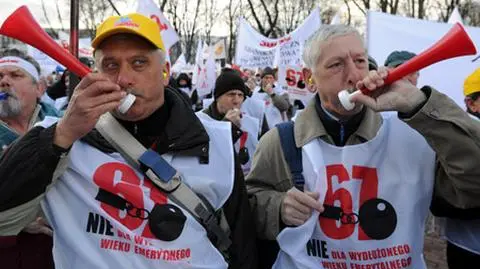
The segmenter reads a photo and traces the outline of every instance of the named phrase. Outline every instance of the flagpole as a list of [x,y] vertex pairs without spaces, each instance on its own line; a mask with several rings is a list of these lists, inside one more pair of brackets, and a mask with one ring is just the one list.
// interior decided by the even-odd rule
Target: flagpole
[[[78,59],[78,51],[79,29],[79,0],[71,0],[70,11],[70,45],[69,49],[71,54]],[[70,95],[78,83],[79,83],[80,79],[72,73],[70,72],[69,79],[70,77],[69,90]]]

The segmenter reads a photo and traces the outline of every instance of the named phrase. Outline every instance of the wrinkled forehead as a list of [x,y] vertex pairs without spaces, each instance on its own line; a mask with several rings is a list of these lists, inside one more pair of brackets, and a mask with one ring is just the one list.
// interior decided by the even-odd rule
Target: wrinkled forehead
[[21,68],[17,66],[11,66],[8,65],[4,66],[0,66],[0,75],[2,76],[10,74],[19,74],[17,73],[27,76],[28,74],[28,72],[22,68]]
[[332,58],[341,57],[345,57],[349,56],[354,57],[362,56],[366,57],[367,53],[363,39],[357,34],[352,33],[347,35],[335,36],[330,38],[324,42],[321,43],[318,49],[321,51],[319,61],[327,61]]

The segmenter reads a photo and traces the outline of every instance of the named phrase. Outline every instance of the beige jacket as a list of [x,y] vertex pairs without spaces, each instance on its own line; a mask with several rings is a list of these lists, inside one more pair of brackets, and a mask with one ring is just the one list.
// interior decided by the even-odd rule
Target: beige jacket
[[[435,185],[435,192],[453,205],[461,208],[480,207],[480,122],[471,119],[463,110],[444,94],[432,89],[430,97],[420,111],[410,118],[402,120],[423,135],[437,155],[437,163]],[[260,238],[274,240],[281,229],[281,223],[280,210],[282,201],[286,193],[293,185],[290,172],[281,147],[277,130],[271,130],[261,138],[254,155],[251,170],[246,179],[250,201],[257,223],[257,230]],[[314,139],[319,138],[333,145],[333,140],[327,133],[315,109],[314,98],[303,112],[299,115],[295,123],[294,134],[296,146],[301,147]],[[347,145],[359,144],[366,140],[371,140],[377,133],[382,123],[382,115],[368,109],[357,131],[348,138]]]

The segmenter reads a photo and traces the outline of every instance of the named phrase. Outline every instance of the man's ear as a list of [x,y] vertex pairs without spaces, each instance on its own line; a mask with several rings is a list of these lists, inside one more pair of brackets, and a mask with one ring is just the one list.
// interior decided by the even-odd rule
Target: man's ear
[[167,86],[169,84],[170,72],[170,64],[167,60],[164,65],[163,72],[163,82],[164,86]]
[[316,92],[316,88],[312,70],[309,68],[304,67],[302,70],[303,77],[305,81],[306,87],[309,92],[314,93]]
[[473,112],[477,112],[473,110],[475,109],[474,107],[474,100],[473,102],[472,98],[469,97],[465,97],[464,101],[468,109],[472,111]]
[[313,83],[312,72],[310,68],[308,68],[304,67],[303,69],[302,67],[302,72],[304,80],[307,86],[315,83]]
[[46,79],[43,77],[41,77],[34,85],[34,90],[36,94],[39,100],[46,91],[47,87],[46,83]]

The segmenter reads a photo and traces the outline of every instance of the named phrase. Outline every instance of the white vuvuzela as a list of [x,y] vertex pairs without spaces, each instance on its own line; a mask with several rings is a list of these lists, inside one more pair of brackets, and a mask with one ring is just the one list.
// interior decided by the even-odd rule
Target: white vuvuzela
[[135,101],[136,98],[134,94],[129,93],[121,100],[121,104],[117,108],[120,113],[124,114],[128,111]]
[[354,96],[363,93],[359,90],[357,90],[352,93],[349,92],[349,90],[342,90],[342,91],[338,93],[338,95],[340,102],[345,109],[347,110],[351,110],[355,107],[355,103],[351,102],[351,98]]

